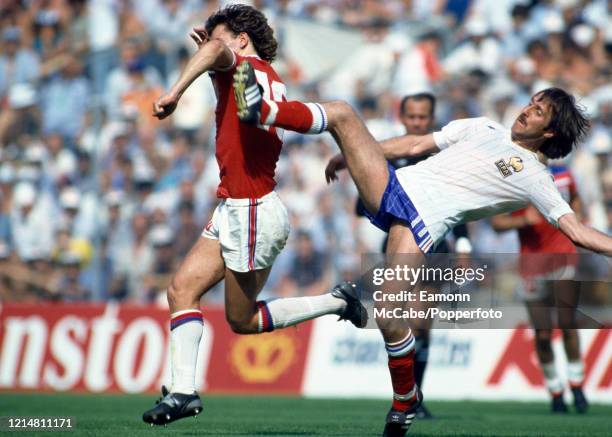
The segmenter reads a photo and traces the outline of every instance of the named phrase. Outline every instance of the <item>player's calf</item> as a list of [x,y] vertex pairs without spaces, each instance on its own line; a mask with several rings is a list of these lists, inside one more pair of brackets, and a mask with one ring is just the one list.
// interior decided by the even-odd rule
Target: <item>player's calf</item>
[[366,325],[368,316],[367,311],[359,299],[359,294],[354,284],[346,282],[334,287],[331,293],[327,293],[317,296],[310,296],[290,298],[279,298],[256,302],[256,312],[241,312],[239,308],[226,307],[226,318],[233,331],[240,334],[247,334],[267,332],[292,326],[328,314],[335,314],[339,316],[339,320],[348,320],[360,329]]
[[226,307],[226,320],[234,333],[241,334],[252,334],[260,332],[258,320],[259,316],[258,312],[244,314],[240,314],[230,308]]

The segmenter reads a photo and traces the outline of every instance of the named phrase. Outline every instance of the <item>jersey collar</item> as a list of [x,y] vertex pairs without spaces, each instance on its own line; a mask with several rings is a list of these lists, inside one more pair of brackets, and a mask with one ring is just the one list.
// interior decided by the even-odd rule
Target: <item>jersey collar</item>
[[536,161],[540,162],[540,160],[537,153],[533,152],[533,151],[519,145],[512,141],[511,135],[511,131],[509,129],[506,133],[506,140],[512,147],[521,151],[533,157]]

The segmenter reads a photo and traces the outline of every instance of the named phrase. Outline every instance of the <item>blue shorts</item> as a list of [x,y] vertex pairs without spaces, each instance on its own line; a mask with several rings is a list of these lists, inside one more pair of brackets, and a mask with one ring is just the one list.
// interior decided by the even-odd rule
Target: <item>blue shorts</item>
[[396,176],[394,168],[388,164],[389,176],[388,183],[382,198],[379,210],[375,216],[374,216],[364,209],[365,214],[374,225],[385,232],[389,232],[391,225],[394,220],[400,220],[406,223],[411,230],[417,244],[423,253],[428,253],[432,251],[433,247],[433,240],[426,226],[408,195],[404,190]]

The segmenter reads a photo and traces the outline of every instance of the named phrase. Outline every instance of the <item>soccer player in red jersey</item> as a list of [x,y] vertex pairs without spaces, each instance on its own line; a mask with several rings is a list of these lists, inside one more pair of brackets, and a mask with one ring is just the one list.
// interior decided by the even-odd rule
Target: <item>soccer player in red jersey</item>
[[247,77],[270,102],[282,102],[285,98],[285,86],[270,64],[275,59],[277,43],[264,15],[250,6],[235,4],[224,8],[209,17],[203,29],[196,28],[191,36],[199,47],[173,87],[154,103],[153,115],[162,120],[174,111],[183,93],[196,78],[207,71],[211,76],[217,96],[216,121],[216,157],[219,165],[221,182],[216,193],[220,201],[210,221],[174,276],[167,292],[170,311],[172,384],[170,390],[162,387],[162,401],[142,415],[145,422],[160,425],[185,417],[197,415],[202,409],[202,403],[195,390],[195,368],[203,324],[199,301],[202,295],[220,281],[225,279],[225,305],[226,317],[233,331],[242,334],[266,332],[289,326],[327,314],[335,314],[361,328],[367,320],[366,310],[359,301],[354,285],[347,283],[340,284],[329,293],[315,296],[258,301],[257,297],[265,283],[275,259],[285,245],[289,232],[287,211],[276,193],[274,175],[282,144],[282,130],[258,124],[248,125],[239,122],[234,90],[244,84]]
[[[508,214],[493,217],[491,222],[495,230],[499,232],[514,229],[518,230],[521,256],[520,267],[522,279],[519,286],[519,293],[526,303],[531,321],[535,330],[535,348],[547,386],[552,398],[552,411],[563,413],[568,411],[563,398],[564,387],[557,374],[551,342],[552,336],[552,324],[550,307],[556,305],[559,326],[562,330],[564,347],[568,363],[567,368],[568,382],[573,395],[575,408],[580,413],[586,412],[588,405],[582,389],[584,377],[584,367],[581,359],[578,333],[575,327],[575,316],[578,297],[577,284],[573,281],[577,259],[577,250],[574,244],[559,230],[550,224],[546,220],[532,205],[528,207]],[[572,175],[565,167],[551,165],[550,169],[558,190],[578,215],[580,210],[580,201]]]

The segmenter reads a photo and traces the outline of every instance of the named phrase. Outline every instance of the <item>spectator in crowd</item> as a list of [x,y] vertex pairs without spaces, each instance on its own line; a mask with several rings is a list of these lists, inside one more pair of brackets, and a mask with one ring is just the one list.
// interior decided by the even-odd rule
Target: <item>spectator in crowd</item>
[[58,73],[49,78],[48,82],[41,87],[42,128],[44,132],[59,132],[71,143],[79,136],[84,126],[84,120],[89,109],[88,100],[90,94],[89,83],[87,79],[83,74],[83,66],[80,60],[75,56],[69,54],[64,57],[63,64]]
[[109,73],[105,90],[106,113],[111,117],[116,117],[123,103],[130,102],[138,108],[139,121],[145,123],[151,123],[153,118],[150,114],[150,101],[161,92],[161,78],[159,72],[153,67],[146,64],[140,41],[133,39],[123,41],[121,48],[121,64]]
[[[439,58],[442,45],[442,36],[433,30],[422,35],[417,43],[409,50],[403,53],[396,66],[392,82],[393,93],[397,100],[401,99],[405,95],[430,90],[443,78],[444,72]],[[408,69],[411,74],[405,74]]]
[[313,295],[317,295],[331,286],[331,279],[329,273],[329,263],[324,254],[315,250],[310,234],[307,231],[299,230],[295,239],[296,243],[292,255],[292,260],[286,276],[282,279],[278,285],[278,293],[283,296]]
[[32,184],[27,182],[20,182],[15,188],[12,201],[11,221],[10,225],[16,252],[21,259],[30,259],[32,256],[41,254],[48,255],[50,254],[54,244],[55,224],[53,220],[54,214],[47,206],[43,198]]
[[15,84],[22,83],[32,83],[37,80],[39,72],[39,59],[36,53],[21,46],[21,30],[16,26],[7,27],[2,30],[2,53],[0,56],[0,101],[5,98],[10,87]]
[[175,241],[176,255],[181,259],[187,254],[193,243],[201,233],[202,229],[195,221],[194,210],[194,203],[188,200],[185,200],[180,203],[178,207],[178,220],[175,232]]
[[487,23],[478,19],[473,19],[466,24],[465,29],[468,39],[451,51],[443,63],[444,69],[448,74],[457,75],[465,74],[475,70],[481,71],[488,75],[494,75],[499,69],[501,65],[501,48],[498,41],[490,35],[491,31]]
[[153,259],[148,272],[144,276],[143,281],[147,290],[147,301],[153,301],[159,299],[166,299],[165,291],[174,271],[177,266],[177,259],[175,256],[175,235],[171,228],[165,224],[160,224],[151,229],[149,238],[153,249]]

